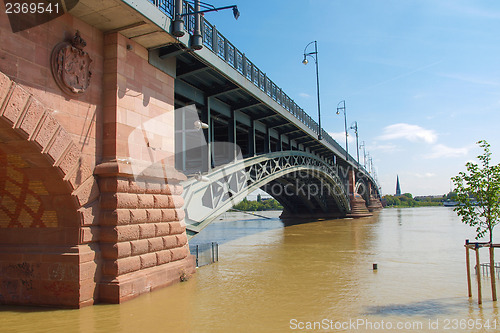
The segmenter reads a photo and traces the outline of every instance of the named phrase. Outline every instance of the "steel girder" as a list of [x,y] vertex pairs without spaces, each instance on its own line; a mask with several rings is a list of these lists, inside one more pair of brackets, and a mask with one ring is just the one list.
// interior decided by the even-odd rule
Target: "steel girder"
[[308,210],[315,209],[324,215],[331,211],[340,212],[344,214],[350,211],[350,203],[345,183],[346,179],[342,180],[335,169],[317,156],[312,154],[300,151],[284,151],[270,153],[235,161],[214,169],[202,177],[193,177],[182,183],[184,190],[183,194],[187,228],[188,232],[191,236],[199,232],[217,217],[241,201],[250,193],[273,182],[273,186],[285,186],[289,183],[289,188],[278,193],[279,189],[271,194],[287,208],[293,211],[293,204],[287,205],[287,202],[297,202],[297,200],[287,200],[296,197],[301,201],[310,200]]

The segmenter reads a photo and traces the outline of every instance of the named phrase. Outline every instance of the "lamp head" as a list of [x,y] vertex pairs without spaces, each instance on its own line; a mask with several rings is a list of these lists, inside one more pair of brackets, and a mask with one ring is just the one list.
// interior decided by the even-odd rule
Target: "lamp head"
[[340,113],[339,109],[337,109],[336,114],[339,115]]
[[207,129],[209,128],[209,125],[200,121],[201,120],[198,120],[194,122],[194,126],[196,130]]
[[306,65],[308,64],[308,61],[305,54],[304,57],[304,58],[302,62],[305,66]]
[[236,5],[235,7],[234,5],[233,10],[233,15],[236,20],[238,20],[238,19],[240,15],[240,13]]

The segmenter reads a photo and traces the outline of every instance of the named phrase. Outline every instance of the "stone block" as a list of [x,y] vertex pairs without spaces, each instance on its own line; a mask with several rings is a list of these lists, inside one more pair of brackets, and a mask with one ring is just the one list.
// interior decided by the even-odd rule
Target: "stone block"
[[171,236],[164,236],[163,238],[162,236],[164,249],[172,249],[176,247],[177,247],[177,238],[173,235],[169,235]]
[[132,253],[131,253],[133,256],[148,253],[149,247],[149,243],[147,239],[142,239],[140,240],[132,241],[130,242],[131,246]]
[[143,269],[151,267],[156,266],[157,262],[157,257],[155,253],[147,253],[149,254],[140,255],[141,267],[141,269]]
[[131,223],[137,224],[142,223],[146,223],[148,222],[148,218],[146,209],[131,209],[130,211]]
[[186,229],[185,224],[181,222],[170,222],[170,234],[175,235],[184,233]]
[[[69,147],[61,157],[58,162],[58,166],[64,175],[68,174],[71,170],[78,162],[79,164],[79,159],[81,154],[80,151],[77,146],[73,143],[71,143]],[[97,188],[97,183],[96,186]]]
[[84,182],[72,193],[76,198],[80,207],[86,205],[86,204],[95,200],[99,197],[99,191],[97,183],[94,177],[90,177]]
[[152,238],[147,240],[148,242],[148,251],[150,252],[154,252],[163,250],[163,241],[162,237],[155,237],[157,238]]
[[166,222],[177,221],[176,211],[173,209],[162,209],[162,222]]
[[120,243],[101,243],[100,245],[102,257],[105,259],[110,259],[114,260],[117,259],[131,256],[131,243],[129,242],[122,242]]
[[139,239],[139,225],[120,225],[113,227],[101,227],[101,241],[110,243],[117,242],[130,241],[134,240]]
[[151,238],[155,237],[155,225],[153,224],[141,224],[140,226],[139,224],[140,235],[140,239],[144,239]]
[[157,223],[162,222],[162,211],[159,209],[148,209],[146,210],[147,216],[147,222],[150,223]]
[[177,209],[175,210],[176,214],[176,218],[179,222],[180,221],[184,220],[185,216],[185,213],[184,209]]
[[52,138],[55,134],[59,126],[57,121],[52,117],[52,116],[48,115],[43,119],[43,122],[34,140],[42,149],[45,149],[48,144]]
[[0,115],[2,112],[2,106],[10,91],[12,82],[11,81],[7,76],[0,71]]
[[59,161],[65,151],[70,143],[72,143],[71,136],[64,129],[60,128],[60,130],[55,133],[52,140],[49,148],[47,152],[48,156],[55,162]]
[[189,255],[189,250],[186,248],[188,247],[179,247],[181,248],[176,248],[170,249],[170,250],[172,254],[172,259],[170,260],[174,261],[181,260],[185,258]]
[[110,276],[114,277],[139,270],[141,266],[141,261],[139,256],[133,256],[110,261],[105,261],[103,268],[103,275]]
[[138,200],[138,208],[153,208],[154,206],[154,200],[153,195],[149,194],[137,194]]
[[187,244],[188,241],[186,233],[182,233],[184,234],[177,235],[175,236],[177,240],[177,246],[180,247],[181,247]]
[[170,233],[170,224],[168,223],[156,223],[155,226],[155,233],[156,237],[165,236],[169,235]]
[[154,208],[173,208],[171,207],[170,196],[168,195],[158,194],[153,196],[154,198]]
[[5,108],[3,111],[3,118],[8,120],[11,124],[15,124],[18,119],[23,111],[27,103],[30,96],[29,93],[22,88],[18,85],[15,85],[9,100],[6,104]]
[[[19,126],[19,128],[23,131],[26,136],[31,136],[39,122],[41,121],[46,111],[45,107],[41,103],[36,100],[32,100],[26,112],[26,114]],[[0,98],[0,108],[1,106],[1,96]],[[1,88],[1,82],[0,84],[0,90]]]
[[103,225],[111,226],[122,225],[127,225],[131,223],[131,217],[130,210],[128,209],[114,209],[116,210],[107,211],[103,211],[100,216],[100,224]]
[[171,257],[172,255],[170,251],[168,250],[164,250],[162,251],[156,252],[157,261],[157,265],[161,265],[167,263],[171,261]]

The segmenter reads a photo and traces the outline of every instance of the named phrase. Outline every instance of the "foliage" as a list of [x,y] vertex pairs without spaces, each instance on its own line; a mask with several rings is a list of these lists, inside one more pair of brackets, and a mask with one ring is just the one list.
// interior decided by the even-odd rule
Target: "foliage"
[[401,196],[407,197],[409,199],[413,199],[413,197],[411,193],[405,193]]
[[448,200],[453,201],[457,201],[457,193],[455,191],[451,191],[453,192],[449,192],[446,196],[445,199]]
[[236,209],[244,211],[256,211],[279,210],[283,210],[283,207],[277,200],[273,199],[266,199],[260,198],[260,201],[250,201],[245,198],[243,201],[233,207]]
[[433,206],[442,206],[442,198],[426,197],[417,197],[413,198],[412,194],[406,193],[400,196],[385,195],[383,198],[386,201],[387,207],[412,207]]
[[484,152],[477,157],[482,166],[472,162],[466,163],[466,172],[460,172],[458,176],[452,178],[455,188],[457,200],[460,204],[454,208],[457,213],[462,218],[462,222],[476,228],[476,239],[482,238],[488,233],[490,242],[492,242],[493,236],[493,228],[499,222],[500,212],[500,165],[490,165],[491,159],[490,145],[486,141],[482,140],[478,142],[479,146],[483,148]]

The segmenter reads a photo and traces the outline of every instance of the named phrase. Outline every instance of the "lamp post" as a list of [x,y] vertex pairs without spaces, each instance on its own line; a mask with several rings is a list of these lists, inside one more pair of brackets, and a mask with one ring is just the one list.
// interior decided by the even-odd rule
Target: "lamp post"
[[[318,123],[319,128],[318,131],[318,140],[322,140],[322,128],[321,124],[320,103],[320,96],[319,79],[318,60],[317,41],[313,41],[306,45],[305,49],[304,50],[304,58],[302,62],[305,65],[309,64],[308,63],[307,57],[311,57],[315,60],[316,70],[317,91]],[[313,43],[315,44],[315,48],[314,52],[311,52],[307,53],[307,48]]]
[[[343,100],[339,102],[337,106],[337,110],[336,114],[338,115],[340,114],[340,110],[343,110],[344,115],[345,127],[345,131],[346,149],[346,161],[350,160],[349,159],[348,146],[348,131],[347,126],[346,111],[345,100]],[[342,104],[342,106],[338,106],[341,104]]]
[[365,141],[362,141],[362,143],[359,147],[360,149],[363,148],[364,164],[365,169],[366,167],[366,146]]
[[236,5],[226,6],[217,8],[210,4],[196,0],[186,0],[189,4],[194,6],[194,11],[192,12],[183,13],[183,0],[175,0],[174,7],[174,16],[172,34],[176,37],[183,37],[185,33],[184,28],[184,17],[194,15],[195,17],[195,24],[192,39],[192,43],[191,48],[194,50],[200,50],[203,46],[203,38],[201,30],[201,15],[205,13],[227,9],[232,9],[234,18],[238,20],[240,13]]
[[359,167],[359,151],[358,134],[358,126],[357,121],[353,121],[355,122],[351,125],[350,129],[353,129],[356,135],[356,144],[357,150],[356,148],[357,156],[357,162]]

